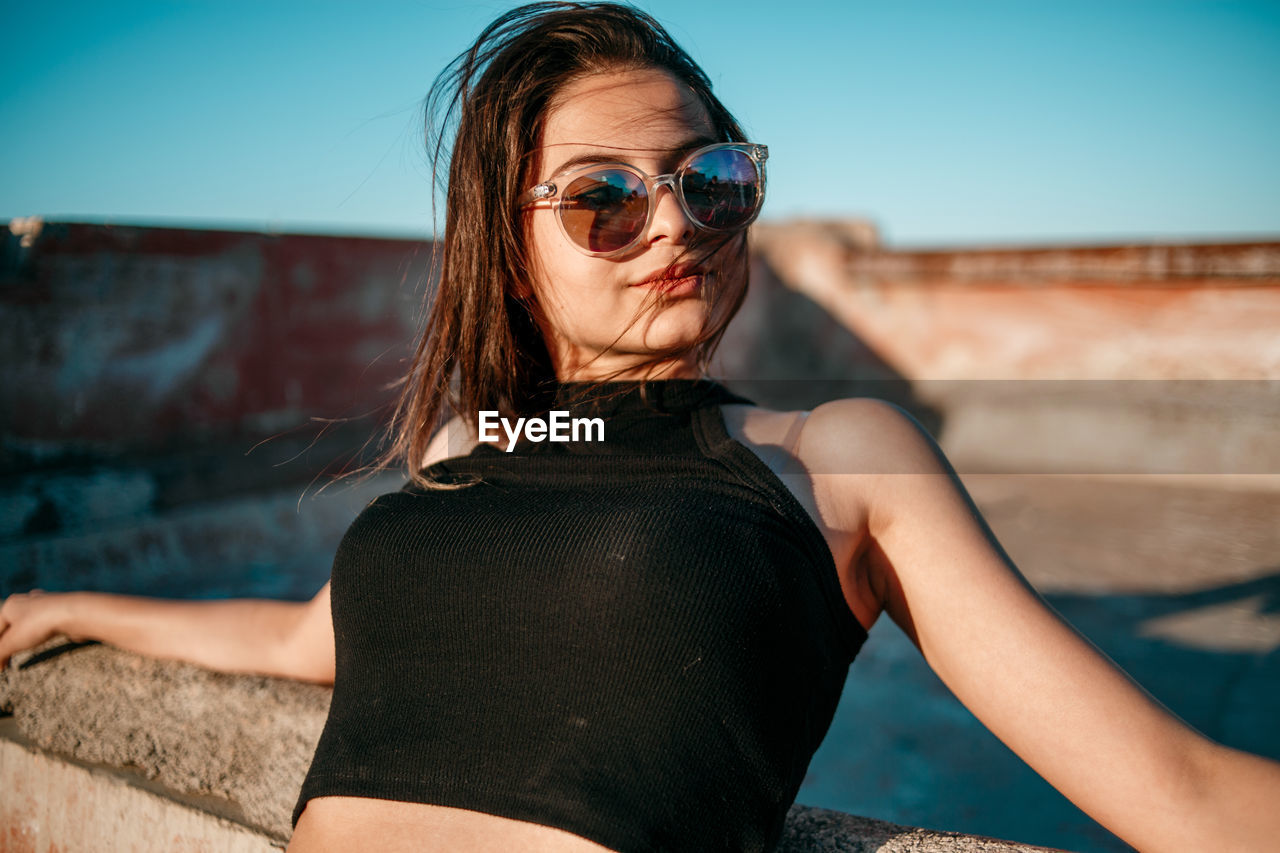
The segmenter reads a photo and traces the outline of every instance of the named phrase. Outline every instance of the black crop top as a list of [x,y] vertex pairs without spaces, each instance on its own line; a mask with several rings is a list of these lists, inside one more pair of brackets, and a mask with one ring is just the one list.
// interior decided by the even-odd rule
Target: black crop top
[[585,386],[561,385],[555,407],[605,418],[604,442],[520,442],[510,454],[490,443],[431,468],[440,480],[482,478],[478,484],[446,491],[409,487],[374,500],[351,525],[337,552],[330,581],[337,670],[330,713],[294,813],[294,823],[312,796],[358,796],[451,806],[557,827],[620,851],[758,851],[774,847],[813,753],[827,731],[851,661],[867,635],[844,602],[829,549],[807,512],[755,454],[727,436],[719,404],[746,401],[705,380],[672,380],[569,406]]

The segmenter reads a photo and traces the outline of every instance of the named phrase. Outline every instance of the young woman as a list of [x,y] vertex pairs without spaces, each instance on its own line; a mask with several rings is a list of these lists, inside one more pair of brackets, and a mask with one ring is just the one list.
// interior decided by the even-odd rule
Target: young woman
[[[431,102],[456,134],[450,157],[442,279],[398,415],[398,452],[409,464],[411,484],[370,504],[346,534],[328,583],[311,602],[166,602],[93,594],[13,595],[0,610],[0,660],[60,632],[218,668],[335,683],[331,713],[298,802],[291,850],[410,849],[597,851],[770,849],[833,712],[850,662],[881,612],[889,612],[957,697],[1041,775],[1101,823],[1141,850],[1270,850],[1280,835],[1280,765],[1213,743],[1170,714],[1046,606],[1007,559],[930,437],[900,408],[870,399],[834,400],[807,413],[763,411],[703,377],[706,361],[745,292],[746,231],[764,199],[766,147],[748,142],[699,69],[654,20],[626,6],[539,4],[503,14],[449,70]],[[526,427],[558,410],[583,419],[585,433],[565,442]],[[447,408],[457,416],[431,438]]]

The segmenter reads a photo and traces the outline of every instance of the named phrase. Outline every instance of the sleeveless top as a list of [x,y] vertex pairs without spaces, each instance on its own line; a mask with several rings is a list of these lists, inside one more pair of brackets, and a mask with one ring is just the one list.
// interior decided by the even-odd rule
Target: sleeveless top
[[508,454],[506,438],[429,468],[438,480],[477,483],[451,491],[409,487],[374,500],[351,525],[336,554],[330,583],[337,666],[330,712],[293,816],[295,824],[309,798],[330,795],[368,797],[457,807],[560,828],[618,851],[764,851],[774,847],[812,756],[829,727],[849,666],[867,635],[844,601],[829,548],[806,510],[755,454],[727,435],[719,404],[746,401],[708,380],[665,380],[586,400],[582,382],[559,385],[555,408],[604,420],[604,441],[520,443]]

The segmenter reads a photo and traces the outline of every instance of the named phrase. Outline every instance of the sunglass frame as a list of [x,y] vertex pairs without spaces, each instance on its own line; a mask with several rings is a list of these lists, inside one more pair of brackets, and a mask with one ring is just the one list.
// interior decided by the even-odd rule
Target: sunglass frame
[[[683,158],[673,172],[652,177],[637,167],[621,161],[592,163],[560,173],[526,191],[517,202],[520,209],[554,209],[563,237],[575,248],[588,256],[599,258],[614,258],[629,253],[643,240],[650,228],[656,207],[655,196],[658,187],[665,186],[672,192],[687,219],[699,230],[726,233],[745,229],[757,218],[764,201],[766,186],[766,164],[769,148],[761,143],[715,143],[695,149]],[[647,209],[646,219],[635,238],[620,248],[607,251],[596,251],[582,245],[571,236],[561,213],[560,187],[567,187],[580,177],[610,169],[619,169],[630,172],[639,177],[646,193]],[[679,178],[687,167],[701,156],[720,150],[735,150],[746,154],[754,165],[758,176],[759,187],[754,207],[749,217],[743,223],[727,228],[718,228],[704,224],[691,211],[685,197]]]

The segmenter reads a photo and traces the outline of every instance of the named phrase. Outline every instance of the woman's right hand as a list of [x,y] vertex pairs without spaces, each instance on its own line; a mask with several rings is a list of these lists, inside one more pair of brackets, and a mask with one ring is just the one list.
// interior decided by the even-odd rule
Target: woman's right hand
[[61,626],[65,613],[65,600],[62,594],[33,590],[27,593],[17,593],[9,596],[0,607],[0,671],[6,668],[13,654],[39,645],[63,631]]
[[259,674],[329,684],[334,679],[334,644],[327,582],[309,603],[260,599],[204,600],[170,600],[92,592],[44,593],[38,591],[10,596],[0,609],[0,668],[7,664],[13,653],[33,647],[60,633],[75,639],[92,639],[148,656],[185,661],[219,671]]

